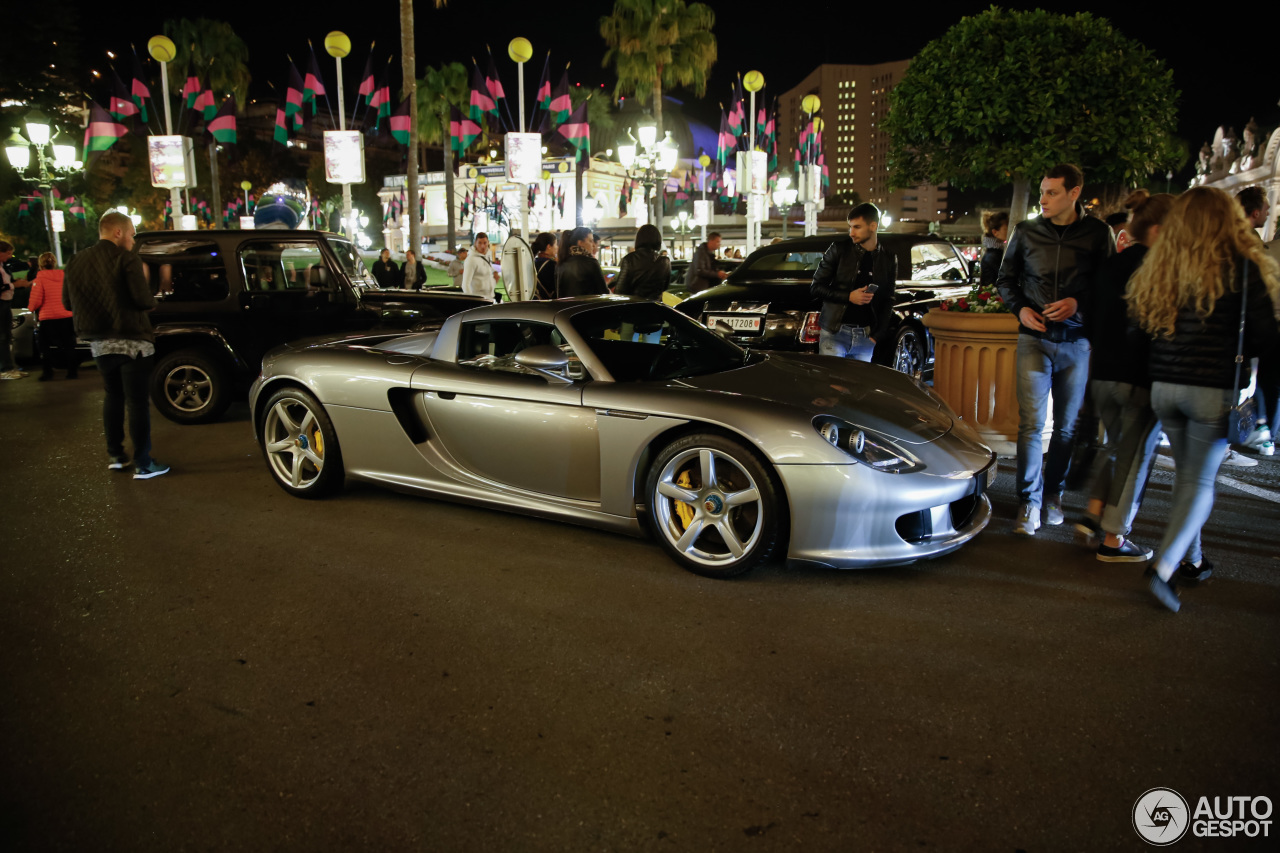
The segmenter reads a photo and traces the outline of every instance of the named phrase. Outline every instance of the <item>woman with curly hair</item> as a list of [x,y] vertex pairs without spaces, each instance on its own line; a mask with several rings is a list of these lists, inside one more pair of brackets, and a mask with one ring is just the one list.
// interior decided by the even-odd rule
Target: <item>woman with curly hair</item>
[[1151,404],[1169,439],[1176,467],[1171,513],[1149,585],[1154,596],[1174,613],[1180,608],[1175,576],[1183,566],[1183,575],[1206,576],[1198,536],[1213,507],[1216,475],[1227,448],[1228,412],[1235,403],[1236,361],[1242,315],[1244,323],[1244,358],[1270,351],[1277,343],[1276,305],[1280,303],[1280,270],[1258,241],[1239,206],[1229,195],[1215,188],[1197,187],[1177,198],[1166,217],[1159,237],[1130,281],[1126,294],[1130,313],[1152,338],[1150,354]]
[[999,210],[989,210],[982,214],[983,233],[981,242],[983,251],[980,261],[980,285],[996,284],[1008,237],[1009,227],[1009,215],[1007,211]]

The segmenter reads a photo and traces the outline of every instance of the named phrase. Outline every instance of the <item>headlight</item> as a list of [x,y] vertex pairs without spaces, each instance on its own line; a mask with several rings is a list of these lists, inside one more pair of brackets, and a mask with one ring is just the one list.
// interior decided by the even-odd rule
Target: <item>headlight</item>
[[925,466],[912,454],[882,434],[862,428],[833,417],[820,417],[814,421],[815,428],[823,438],[861,463],[886,473],[899,474],[923,470]]

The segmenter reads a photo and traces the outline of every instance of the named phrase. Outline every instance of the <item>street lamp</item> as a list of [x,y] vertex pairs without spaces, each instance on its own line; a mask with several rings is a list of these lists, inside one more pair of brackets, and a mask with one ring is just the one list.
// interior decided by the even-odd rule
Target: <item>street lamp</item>
[[777,181],[777,187],[773,193],[774,199],[783,222],[783,231],[782,236],[785,241],[787,237],[788,218],[791,206],[795,203],[798,193],[796,189],[790,187],[790,176],[780,176]]
[[37,171],[34,177],[44,201],[45,213],[44,217],[51,249],[55,255],[57,266],[62,267],[60,241],[54,228],[53,213],[52,183],[55,178],[63,176],[82,167],[82,162],[75,159],[75,146],[64,143],[55,137],[47,116],[37,109],[28,113],[24,122],[28,138],[23,138],[15,127],[5,146],[6,155],[12,167],[25,178],[25,172],[31,165],[31,151],[35,150]]
[[657,142],[657,126],[647,121],[633,131],[630,127],[626,133],[630,142],[617,146],[619,161],[626,172],[628,179],[638,179],[644,188],[647,219],[651,221],[655,218],[649,210],[651,191],[654,187],[660,185],[677,165],[679,151],[668,130],[662,142]]
[[[670,222],[670,226],[675,235],[679,238],[683,237],[693,232],[696,224],[691,220],[688,211],[680,210],[677,216],[671,218]],[[682,239],[678,241],[683,246],[686,241]]]

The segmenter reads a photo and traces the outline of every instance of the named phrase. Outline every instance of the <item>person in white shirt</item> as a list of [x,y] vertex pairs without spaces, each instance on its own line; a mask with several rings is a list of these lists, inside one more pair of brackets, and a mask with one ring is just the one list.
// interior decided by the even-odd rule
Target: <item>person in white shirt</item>
[[482,296],[492,301],[495,297],[495,284],[499,274],[493,269],[488,257],[490,244],[486,233],[478,233],[474,242],[474,251],[470,252],[464,264],[461,286],[463,293]]

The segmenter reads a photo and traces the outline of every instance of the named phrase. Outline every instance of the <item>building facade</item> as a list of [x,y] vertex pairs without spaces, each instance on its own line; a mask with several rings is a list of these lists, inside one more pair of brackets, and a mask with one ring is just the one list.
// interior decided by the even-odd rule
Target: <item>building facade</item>
[[895,190],[890,190],[888,161],[889,137],[879,128],[888,110],[889,94],[905,72],[910,60],[871,65],[848,65],[824,64],[815,69],[800,84],[779,97],[779,159],[792,156],[800,133],[809,118],[800,105],[806,95],[816,94],[821,100],[821,112],[814,114],[823,118],[822,149],[830,177],[829,198],[857,193],[862,201],[871,201],[899,221],[934,222],[948,218],[946,186],[923,185]]

